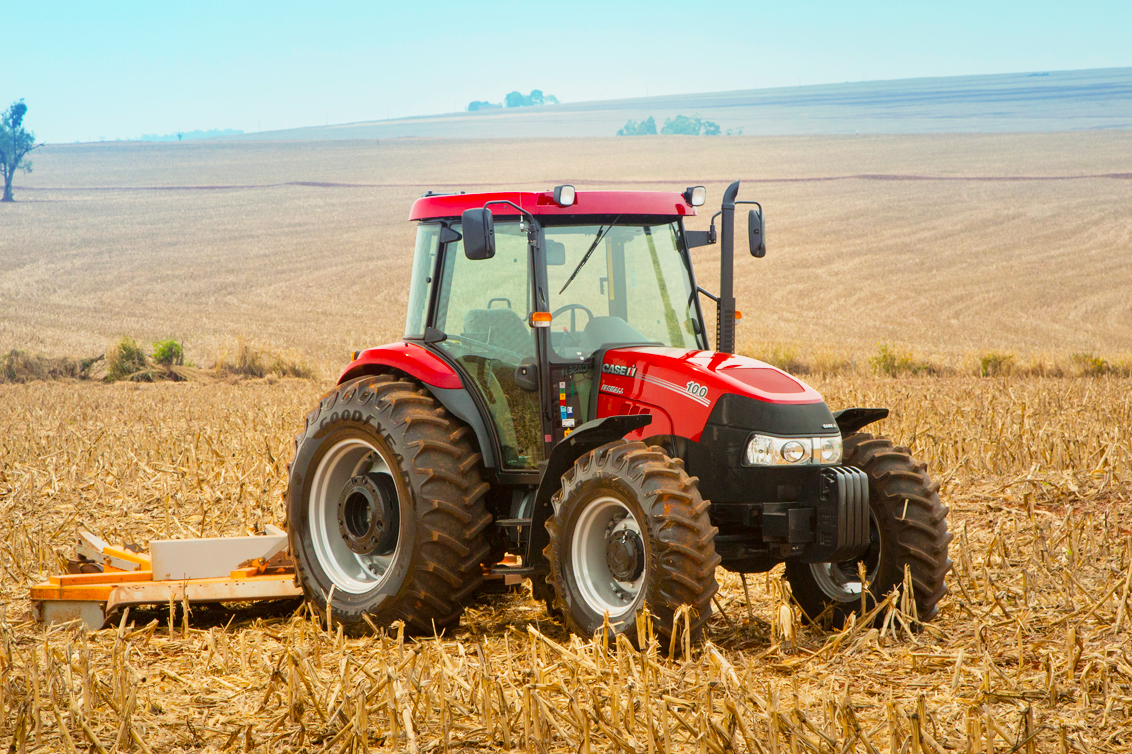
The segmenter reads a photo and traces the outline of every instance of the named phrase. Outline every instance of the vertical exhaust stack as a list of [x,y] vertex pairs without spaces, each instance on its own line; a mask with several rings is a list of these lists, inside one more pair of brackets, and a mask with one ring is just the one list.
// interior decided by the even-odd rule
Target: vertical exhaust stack
[[736,345],[735,340],[736,323],[735,319],[734,276],[734,222],[735,204],[740,182],[736,181],[729,186],[724,193],[721,211],[721,252],[720,291],[717,306],[717,328],[716,351],[734,354]]

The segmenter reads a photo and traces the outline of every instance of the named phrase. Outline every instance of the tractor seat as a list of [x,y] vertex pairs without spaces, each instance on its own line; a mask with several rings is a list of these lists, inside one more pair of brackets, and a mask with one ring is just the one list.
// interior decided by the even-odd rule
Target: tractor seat
[[518,314],[507,307],[497,309],[471,309],[464,315],[464,332],[467,336],[513,352],[521,356],[527,356],[535,354],[533,335],[530,328],[523,321]]

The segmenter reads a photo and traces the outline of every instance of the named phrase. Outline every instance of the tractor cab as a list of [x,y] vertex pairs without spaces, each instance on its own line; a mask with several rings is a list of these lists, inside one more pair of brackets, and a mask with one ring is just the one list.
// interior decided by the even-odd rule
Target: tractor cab
[[[669,197],[668,215],[640,213],[658,207],[632,207],[633,194],[596,191],[604,196],[583,195],[591,206],[585,214],[540,213],[541,208],[565,209],[545,202],[542,194],[515,195],[492,207],[492,253],[470,253],[464,238],[472,232],[484,236],[482,223],[466,229],[463,216],[427,217],[428,212],[450,213],[463,206],[475,210],[493,199],[492,194],[420,199],[413,212],[420,215],[405,339],[425,343],[446,355],[473,384],[492,420],[498,444],[500,471],[536,471],[554,445],[597,414],[596,379],[606,352],[617,347],[651,346],[703,351],[708,346],[680,214],[673,213],[673,208],[694,212],[678,193]],[[518,210],[524,204],[540,214]]]

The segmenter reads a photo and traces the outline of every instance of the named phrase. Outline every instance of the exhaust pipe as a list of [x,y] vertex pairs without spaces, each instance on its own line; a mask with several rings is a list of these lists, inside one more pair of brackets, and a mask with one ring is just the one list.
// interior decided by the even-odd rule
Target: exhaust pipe
[[721,210],[721,255],[720,290],[717,305],[717,324],[716,351],[734,354],[736,345],[735,340],[736,329],[734,287],[734,218],[736,199],[740,184],[737,180],[729,186],[724,193]]

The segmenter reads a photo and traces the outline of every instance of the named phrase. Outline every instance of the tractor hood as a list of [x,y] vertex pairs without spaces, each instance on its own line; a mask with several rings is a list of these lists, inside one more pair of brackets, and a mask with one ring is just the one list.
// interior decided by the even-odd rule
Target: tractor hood
[[613,348],[605,353],[600,368],[596,416],[648,413],[654,417],[652,423],[638,432],[643,436],[673,434],[698,441],[708,424],[781,435],[811,436],[837,434],[837,427],[830,411],[817,391],[778,368],[757,360],[731,354],[659,347]]

